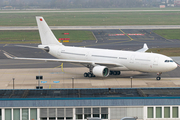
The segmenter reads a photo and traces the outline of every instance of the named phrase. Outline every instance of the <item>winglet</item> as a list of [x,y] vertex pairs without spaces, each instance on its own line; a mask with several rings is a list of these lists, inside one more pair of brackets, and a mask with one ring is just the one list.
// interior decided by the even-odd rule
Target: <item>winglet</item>
[[143,48],[140,49],[135,52],[145,52],[149,49],[146,43],[145,42]]

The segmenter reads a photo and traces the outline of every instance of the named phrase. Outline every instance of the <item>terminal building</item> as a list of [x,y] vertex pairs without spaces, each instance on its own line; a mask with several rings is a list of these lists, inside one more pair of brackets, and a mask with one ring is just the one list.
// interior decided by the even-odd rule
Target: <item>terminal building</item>
[[119,120],[125,117],[133,117],[138,119],[136,120],[175,120],[180,119],[180,88],[118,88],[103,88],[101,89],[48,89],[38,90],[34,89],[22,90],[18,89],[14,90],[0,90],[0,120],[85,120],[89,117],[96,117],[100,118],[104,120]]

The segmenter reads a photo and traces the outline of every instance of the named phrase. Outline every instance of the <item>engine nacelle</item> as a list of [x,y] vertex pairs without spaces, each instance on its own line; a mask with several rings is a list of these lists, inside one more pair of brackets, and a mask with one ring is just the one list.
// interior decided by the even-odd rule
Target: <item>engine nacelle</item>
[[93,74],[96,76],[103,77],[107,77],[109,74],[109,69],[105,66],[95,66],[92,70]]

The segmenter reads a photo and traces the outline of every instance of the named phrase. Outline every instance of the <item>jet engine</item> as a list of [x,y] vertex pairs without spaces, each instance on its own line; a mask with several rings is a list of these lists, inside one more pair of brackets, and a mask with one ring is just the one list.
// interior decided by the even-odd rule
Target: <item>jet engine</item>
[[103,77],[107,77],[109,74],[109,69],[105,66],[95,66],[92,70],[93,74],[96,76]]

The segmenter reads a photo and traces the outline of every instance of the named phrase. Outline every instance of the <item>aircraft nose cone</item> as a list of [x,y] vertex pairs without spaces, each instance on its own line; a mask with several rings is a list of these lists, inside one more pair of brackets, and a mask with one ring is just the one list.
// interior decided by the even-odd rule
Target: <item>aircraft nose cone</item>
[[175,62],[172,66],[172,69],[176,69],[178,66]]

